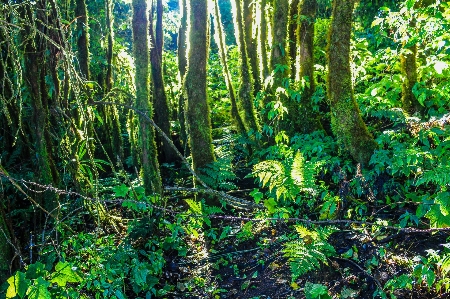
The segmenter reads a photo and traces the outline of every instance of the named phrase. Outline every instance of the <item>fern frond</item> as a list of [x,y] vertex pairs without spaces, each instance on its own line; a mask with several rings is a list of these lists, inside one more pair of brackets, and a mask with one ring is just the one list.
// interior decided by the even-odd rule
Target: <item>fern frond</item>
[[310,271],[320,268],[321,263],[327,264],[327,258],[336,254],[334,247],[329,243],[327,241],[328,237],[337,230],[334,228],[325,228],[314,230],[309,229],[301,225],[297,225],[296,229],[301,239],[294,240],[286,243],[283,250],[284,254],[290,261],[293,281],[294,280]]
[[268,161],[263,161],[253,166],[253,174],[258,177],[263,187],[268,186],[271,192],[274,187],[281,186],[283,182],[286,178],[285,169],[282,163],[278,161],[270,160],[266,160]]
[[231,159],[225,158],[221,159],[209,164],[205,167],[201,169],[201,173],[200,176],[205,183],[212,188],[216,189],[227,190],[232,190],[238,188],[232,181],[236,179],[236,176],[233,170]]
[[439,186],[450,186],[450,165],[442,165],[439,167],[437,167],[430,170],[424,172],[418,180],[416,184],[418,186],[424,184],[432,183]]

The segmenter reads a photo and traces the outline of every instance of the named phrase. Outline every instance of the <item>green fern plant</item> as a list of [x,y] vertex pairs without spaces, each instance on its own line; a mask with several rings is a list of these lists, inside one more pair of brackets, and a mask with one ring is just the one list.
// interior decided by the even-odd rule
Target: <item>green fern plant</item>
[[231,161],[230,157],[225,157],[207,165],[206,167],[202,168],[200,176],[203,181],[210,187],[214,189],[227,190],[232,190],[238,188],[232,181],[236,179],[236,175],[235,175]]
[[296,229],[299,235],[299,238],[286,243],[283,250],[284,254],[290,262],[292,274],[292,280],[296,280],[300,276],[305,274],[310,271],[318,269],[322,263],[327,265],[327,258],[336,254],[335,249],[327,240],[331,234],[338,230],[332,227],[318,228],[317,230],[309,229],[301,225],[297,225]]

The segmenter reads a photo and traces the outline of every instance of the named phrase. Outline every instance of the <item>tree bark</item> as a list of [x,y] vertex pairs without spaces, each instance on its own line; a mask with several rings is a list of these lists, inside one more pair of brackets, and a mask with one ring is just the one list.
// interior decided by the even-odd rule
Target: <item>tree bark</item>
[[75,12],[77,19],[77,34],[78,38],[77,39],[78,61],[81,72],[85,79],[89,80],[90,76],[89,67],[89,52],[88,23],[88,14],[86,5],[85,0],[76,0],[75,5],[76,3]]
[[[187,7],[186,0],[179,0],[180,14],[180,26],[178,32],[178,51],[177,55],[178,59],[179,79],[179,85],[183,87],[187,68]],[[183,150],[184,155],[188,155],[189,150],[188,145],[187,133],[185,117],[185,104],[186,100],[184,92],[180,92],[178,99],[178,119],[180,126],[180,139]]]
[[291,80],[295,80],[298,70],[296,64],[298,53],[297,45],[298,45],[297,41],[298,39],[299,25],[301,13],[299,12],[299,8],[300,0],[290,0],[289,10],[288,33],[288,40],[290,75]]
[[354,5],[357,0],[334,0],[333,4],[332,19],[329,34],[328,64],[329,68],[328,81],[328,96],[331,106],[331,113],[332,117],[331,121],[332,129],[339,142],[352,156],[356,161],[364,166],[368,165],[372,154],[377,145],[362,119],[359,108],[354,97],[353,92],[350,64],[350,45],[352,26],[352,18]]
[[[150,101],[149,92],[149,57],[148,34],[148,14],[146,0],[132,0],[133,14],[132,24],[133,30],[133,41],[136,72],[135,76],[136,92],[136,108],[146,113],[149,117],[153,117],[153,108]],[[162,194],[162,185],[157,157],[154,129],[148,124],[142,116],[139,116],[139,144],[141,152],[141,175],[143,178],[144,188],[149,193]]]
[[313,109],[312,97],[315,91],[314,64],[314,25],[317,6],[317,0],[304,0],[300,3],[299,12],[299,26],[297,34],[297,39],[299,46],[298,78],[297,82],[302,82],[303,91],[302,91],[299,105],[295,112],[298,117],[291,118],[294,128],[296,128],[299,133],[311,133],[322,128],[316,112]]
[[[152,42],[152,47],[150,53],[153,89],[153,101],[155,109],[154,118],[156,123],[168,137],[171,137],[170,122],[170,115],[167,97],[164,86],[164,82],[162,68],[163,38],[163,7],[162,0],[156,0],[156,20],[155,33],[153,30],[153,8],[149,14],[150,34]],[[156,136],[157,146],[161,149],[162,153],[161,157],[163,162],[169,163],[175,161],[176,155],[169,143],[160,136]]]
[[253,107],[254,89],[247,49],[243,25],[242,1],[238,0],[232,0],[231,3],[233,7],[233,12],[235,27],[235,35],[240,54],[240,84],[238,93],[238,97],[243,110],[243,118],[247,131],[253,131],[254,134],[259,131],[256,115]]
[[261,0],[258,11],[260,22],[258,33],[258,52],[259,60],[260,80],[262,85],[264,85],[266,78],[270,75],[268,65],[267,42],[268,38],[267,33],[267,29],[266,8],[267,8],[266,4],[266,0]]
[[236,125],[237,131],[241,134],[245,134],[246,132],[245,126],[240,115],[238,110],[235,91],[233,86],[230,72],[228,68],[228,63],[226,53],[226,47],[223,29],[221,25],[222,24],[220,11],[219,9],[218,0],[214,0],[214,14],[215,36],[216,42],[218,46],[219,54],[221,62],[223,69],[223,74],[225,78],[226,85],[229,93],[231,105],[231,116],[234,121]]
[[[185,79],[185,88],[187,97],[186,114],[186,121],[193,166],[194,170],[199,174],[205,174],[202,170],[209,164],[215,161],[215,157],[212,144],[210,113],[207,97],[207,66],[209,47],[209,25],[208,0],[188,0],[187,3],[189,20],[188,37],[189,35],[188,48],[188,62],[187,71]],[[208,197],[205,202],[209,205],[218,205],[219,203],[217,199],[213,197]]]
[[252,79],[254,88],[254,96],[263,89],[262,88],[261,81],[259,76],[258,53],[258,49],[256,41],[256,31],[257,27],[254,21],[254,15],[256,11],[254,8],[256,2],[249,0],[243,0],[243,16],[244,26],[245,30],[243,32],[245,36],[245,40],[249,62],[250,67],[250,71],[252,75]]

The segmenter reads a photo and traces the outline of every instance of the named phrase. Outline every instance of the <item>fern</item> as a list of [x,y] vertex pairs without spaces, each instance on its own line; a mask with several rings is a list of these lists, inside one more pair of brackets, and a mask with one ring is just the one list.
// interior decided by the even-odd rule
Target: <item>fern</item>
[[418,180],[416,184],[418,186],[424,184],[432,183],[439,186],[450,186],[450,165],[442,165],[439,167],[437,167],[430,170],[424,172]]
[[320,228],[316,230],[312,230],[300,225],[299,224],[296,228],[300,238],[286,243],[283,250],[284,254],[290,262],[292,274],[292,279],[295,280],[300,276],[305,274],[310,271],[318,269],[322,263],[327,265],[327,258],[336,254],[334,247],[326,241],[333,232],[338,231],[334,228]]
[[230,158],[223,158],[209,164],[205,167],[201,169],[201,173],[200,176],[205,183],[210,187],[215,189],[226,190],[232,190],[238,188],[232,181],[236,179],[236,175],[233,171],[232,163]]

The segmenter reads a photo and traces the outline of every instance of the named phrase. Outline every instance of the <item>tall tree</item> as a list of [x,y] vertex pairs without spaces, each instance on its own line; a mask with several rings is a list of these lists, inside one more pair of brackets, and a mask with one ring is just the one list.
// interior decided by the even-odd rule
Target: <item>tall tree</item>
[[86,81],[90,79],[89,64],[89,48],[88,25],[88,14],[85,0],[75,0],[75,12],[77,19],[77,41],[78,61],[81,73],[85,77]]
[[357,162],[364,166],[368,165],[370,158],[377,145],[362,119],[359,108],[353,95],[352,76],[350,66],[350,44],[352,28],[352,18],[354,5],[357,0],[334,0],[333,4],[332,17],[329,34],[328,63],[329,70],[327,86],[328,90],[328,97],[330,101],[332,118],[331,121],[332,129],[338,140]]
[[[164,81],[162,67],[163,41],[163,5],[162,0],[156,0],[156,19],[155,32],[153,29],[153,9],[151,10],[149,19],[150,29],[150,34],[152,42],[152,46],[150,54],[153,92],[153,101],[155,109],[154,118],[156,123],[169,138],[171,138],[170,121],[170,115],[168,101],[164,85]],[[162,151],[162,158],[164,162],[173,162],[176,157],[175,153],[170,144],[161,136],[157,136],[156,139]]]
[[[153,109],[149,95],[149,64],[148,21],[147,0],[132,0],[133,14],[132,22],[133,32],[133,44],[136,72],[135,76],[136,94],[136,107],[150,117],[153,115]],[[143,177],[144,187],[148,193],[153,193],[162,194],[162,185],[158,162],[156,156],[157,154],[156,149],[154,128],[148,123],[142,115],[139,115],[139,144],[141,152],[140,163],[141,161],[141,176]]]
[[296,67],[296,62],[298,50],[297,47],[298,43],[297,42],[299,22],[302,20],[302,15],[299,11],[300,0],[290,0],[289,9],[288,33],[288,42],[289,56],[290,62],[289,60],[290,70],[290,76],[292,80],[295,80],[298,71]]
[[209,17],[207,4],[207,0],[187,0],[188,16],[188,57],[187,62],[188,62],[185,80],[185,88],[187,96],[186,115],[187,131],[189,135],[189,142],[194,170],[199,171],[207,165],[215,160],[212,143],[210,113],[208,101],[207,88],[207,66],[209,47]]
[[263,85],[266,79],[269,75],[268,61],[267,48],[267,42],[268,38],[267,31],[268,29],[267,24],[266,11],[267,7],[266,4],[266,0],[261,0],[259,4],[258,15],[259,22],[258,33],[258,52],[259,62],[260,80]]
[[301,133],[310,133],[321,128],[321,125],[316,113],[313,109],[312,97],[315,91],[314,66],[314,25],[317,6],[317,0],[304,0],[300,2],[299,11],[299,21],[297,33],[297,44],[299,44],[298,67],[296,77],[297,75],[297,81],[301,83],[303,90],[298,108],[295,113],[298,117],[291,119],[294,123],[294,127]]
[[257,2],[250,0],[243,0],[243,11],[244,31],[247,53],[249,61],[250,69],[254,86],[254,95],[256,96],[257,93],[262,90],[261,81],[259,75],[258,52],[258,47],[256,39],[257,35],[257,27],[255,23],[255,15],[256,11],[255,7]]
[[[187,68],[187,16],[187,5],[186,0],[179,0],[180,16],[180,26],[178,32],[178,54],[177,52],[179,74],[178,74],[180,86],[183,86]],[[187,155],[188,149],[187,132],[185,118],[185,104],[186,100],[184,92],[180,92],[178,99],[178,120],[180,124],[180,137],[182,145],[184,150],[184,154]]]
[[221,16],[219,8],[218,0],[214,0],[214,16],[215,36],[216,42],[218,46],[219,54],[223,70],[223,74],[225,78],[226,85],[228,90],[231,104],[231,115],[236,124],[236,127],[239,133],[243,134],[247,133],[243,122],[238,110],[235,91],[233,86],[230,72],[228,68],[228,64],[226,52],[226,47],[224,33],[222,26]]
[[[107,135],[110,140],[112,157],[115,161],[116,158],[122,160],[124,156],[120,121],[119,112],[116,106],[107,106],[103,108],[105,112],[105,116],[107,127]],[[106,23],[107,43],[106,55],[107,61],[107,68],[105,80],[107,93],[111,91],[113,84],[113,78],[112,74],[113,64],[114,28],[113,30],[113,0],[105,0]]]
[[250,65],[248,55],[244,31],[243,12],[242,5],[244,4],[239,0],[232,0],[234,22],[235,24],[235,35],[240,54],[240,82],[238,94],[239,94],[239,100],[243,110],[243,119],[247,129],[249,131],[257,132],[259,130],[256,116],[253,105],[254,89]]

